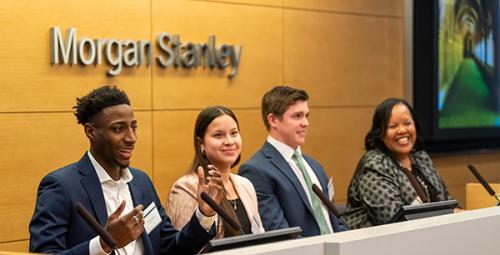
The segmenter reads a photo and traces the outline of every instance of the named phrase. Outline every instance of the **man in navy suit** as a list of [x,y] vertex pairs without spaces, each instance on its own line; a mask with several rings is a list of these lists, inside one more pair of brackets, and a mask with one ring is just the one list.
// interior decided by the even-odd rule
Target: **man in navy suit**
[[310,157],[303,155],[300,147],[305,141],[309,120],[308,96],[305,91],[285,86],[277,86],[265,94],[262,100],[262,116],[268,132],[268,137],[261,149],[254,154],[251,159],[245,162],[239,169],[239,174],[249,179],[256,189],[259,205],[259,210],[265,230],[272,230],[298,226],[302,228],[304,236],[311,236],[336,232],[347,230],[346,225],[331,213],[312,191],[312,184],[317,184],[326,194],[327,188],[327,178],[321,165]]
[[[80,203],[88,210],[115,240],[120,254],[192,254],[198,252],[215,234],[214,222],[216,217],[211,208],[202,200],[198,199],[199,207],[189,222],[180,232],[175,229],[166,215],[151,181],[145,173],[129,166],[136,139],[137,123],[126,94],[115,87],[105,86],[92,91],[84,97],[77,99],[75,114],[79,123],[83,125],[85,133],[90,143],[90,148],[79,161],[57,170],[44,177],[39,186],[35,210],[29,226],[30,234],[30,252],[45,253],[89,254],[108,254],[114,250],[101,239],[77,213],[75,204]],[[201,181],[198,190],[199,194],[204,191],[217,201],[221,201],[222,183],[219,173],[211,167],[208,185]],[[157,215],[157,225],[149,226],[145,229],[145,217],[151,217]],[[142,210],[151,205],[156,207],[149,216],[144,215]],[[203,181],[203,170],[199,169],[199,178]]]

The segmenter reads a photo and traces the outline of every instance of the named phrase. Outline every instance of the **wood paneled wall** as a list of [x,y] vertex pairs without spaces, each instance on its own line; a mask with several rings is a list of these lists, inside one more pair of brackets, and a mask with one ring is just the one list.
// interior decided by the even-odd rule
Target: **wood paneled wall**
[[[28,225],[33,212],[37,186],[42,176],[53,170],[78,160],[89,146],[82,129],[76,122],[71,110],[76,98],[103,84],[115,84],[128,93],[139,122],[138,141],[132,164],[144,170],[152,177],[161,198],[165,201],[171,184],[186,171],[193,157],[192,138],[195,115],[205,106],[220,104],[234,109],[240,121],[244,145],[242,159],[246,160],[263,144],[266,132],[260,116],[260,101],[263,94],[275,85],[285,84],[306,89],[310,93],[311,125],[307,143],[302,150],[318,159],[335,181],[337,201],[345,202],[347,187],[357,162],[363,152],[363,141],[370,124],[373,107],[386,97],[403,97],[403,0],[223,0],[219,1],[160,0],[56,1],[2,0],[0,4],[0,21],[2,29],[0,44],[0,124],[0,165],[3,174],[0,180],[0,250],[27,251]],[[243,49],[238,76],[231,80],[227,79],[225,72],[200,68],[189,71],[171,68],[163,69],[154,64],[126,70],[111,79],[103,73],[111,66],[51,66],[49,58],[49,29],[58,25],[63,32],[70,27],[76,28],[79,37],[153,40],[161,32],[180,35],[183,42],[206,42],[209,35],[216,35],[218,43],[243,45]],[[500,167],[497,152],[477,155],[467,154],[434,157],[454,196],[464,201],[464,183],[471,180],[465,169],[466,163],[475,162],[490,180],[498,181],[500,177],[495,169]]]

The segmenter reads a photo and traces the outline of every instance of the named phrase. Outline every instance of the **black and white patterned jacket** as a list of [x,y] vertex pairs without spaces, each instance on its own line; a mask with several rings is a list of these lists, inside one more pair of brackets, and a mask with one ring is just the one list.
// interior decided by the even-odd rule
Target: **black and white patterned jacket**
[[[359,162],[348,189],[348,199],[345,213],[341,216],[350,229],[354,229],[389,223],[401,206],[410,204],[416,199],[417,194],[406,175],[402,171],[399,166],[394,160],[379,149],[374,149],[365,153]],[[453,199],[449,194],[441,178],[434,167],[428,154],[424,151],[418,151],[411,154],[414,166],[419,168],[421,172],[437,192],[437,194],[432,202]]]

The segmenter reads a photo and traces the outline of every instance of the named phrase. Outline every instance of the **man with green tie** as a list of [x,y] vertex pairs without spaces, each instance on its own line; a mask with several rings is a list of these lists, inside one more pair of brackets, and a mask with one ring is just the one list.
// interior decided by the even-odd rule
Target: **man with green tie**
[[312,158],[302,154],[300,146],[305,142],[309,121],[308,94],[303,90],[297,89],[286,86],[277,86],[265,94],[262,100],[262,115],[268,134],[266,142],[252,157],[240,167],[239,174],[249,179],[256,189],[259,205],[259,210],[265,229],[270,230],[299,226],[303,231],[303,236],[311,236],[336,232],[347,230],[346,224],[333,215],[312,190],[312,185],[316,183],[326,194],[328,180],[321,165]]

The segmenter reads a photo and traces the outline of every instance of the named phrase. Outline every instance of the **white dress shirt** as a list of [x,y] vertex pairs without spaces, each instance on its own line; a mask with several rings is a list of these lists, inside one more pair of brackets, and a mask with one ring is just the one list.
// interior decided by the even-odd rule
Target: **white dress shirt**
[[[121,172],[121,177],[118,181],[114,181],[103,168],[95,159],[89,151],[88,156],[98,176],[102,188],[108,216],[115,212],[123,200],[126,203],[125,208],[122,213],[123,216],[134,209],[134,206],[128,184],[133,178],[133,177],[128,168],[122,169]],[[137,240],[131,242],[122,248],[118,249],[119,254],[124,255],[136,255],[143,254],[144,249],[142,239],[138,238]],[[106,254],[101,245],[99,240],[99,236],[97,236],[91,240],[89,244],[89,254]]]
[[[300,182],[308,198],[311,207],[312,207],[311,200],[311,195],[307,186],[305,180],[301,171],[293,159],[294,152],[295,150],[289,146],[277,140],[270,136],[267,137],[267,142],[277,149],[277,150],[281,155],[287,162],[293,171]],[[302,156],[300,145],[296,150],[299,152],[302,158],[302,161],[311,179],[312,183],[317,185],[321,189],[323,189],[315,173],[312,169],[308,163]],[[334,233],[332,228],[328,210],[326,206],[321,202],[322,212],[331,233]]]
[[[114,181],[105,170],[95,159],[90,152],[87,152],[89,158],[98,176],[102,188],[108,216],[114,213],[124,199],[126,204],[122,216],[133,210],[134,206],[128,184],[133,178],[133,176],[128,168],[122,169],[121,172],[121,177],[119,181]],[[144,249],[142,239],[140,238],[117,250],[120,255],[139,255],[144,253]],[[198,207],[196,210],[196,216],[199,221],[201,226],[208,232],[214,223],[217,224],[217,215],[208,217],[202,214]],[[89,254],[92,255],[108,255],[107,254],[102,247],[99,240],[99,236],[95,236],[89,243]]]

